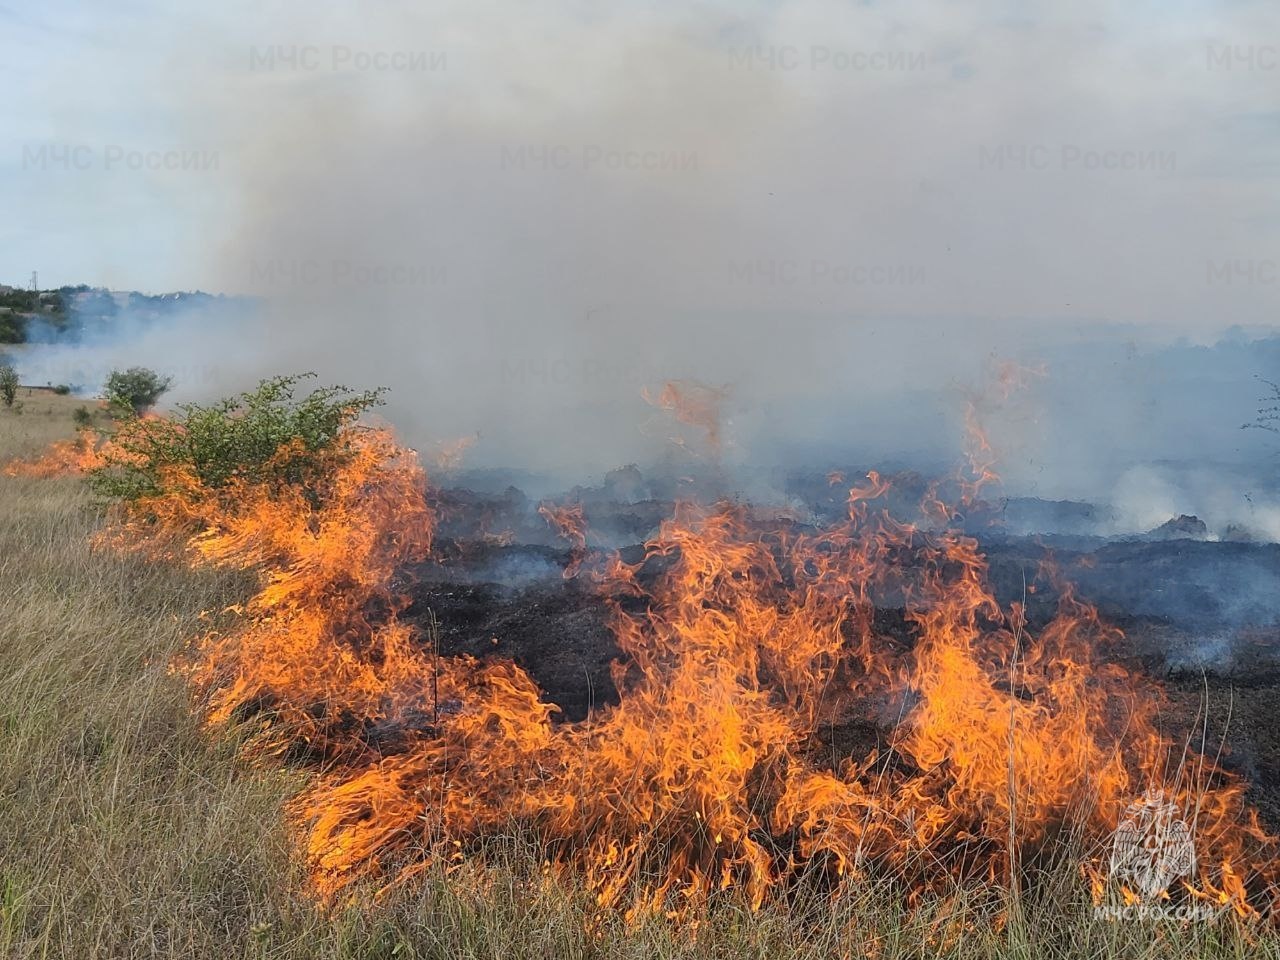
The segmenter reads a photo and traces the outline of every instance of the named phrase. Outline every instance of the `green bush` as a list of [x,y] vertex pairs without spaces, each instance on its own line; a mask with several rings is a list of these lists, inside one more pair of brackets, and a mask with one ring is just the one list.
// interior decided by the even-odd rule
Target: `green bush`
[[13,408],[20,381],[15,369],[7,363],[0,366],[0,401],[7,407]]
[[107,398],[113,405],[137,415],[144,413],[155,405],[161,395],[168,391],[172,383],[171,378],[164,377],[149,369],[141,367],[133,367],[123,371],[112,371],[107,380],[104,389]]
[[382,389],[355,393],[342,385],[317,389],[299,400],[294,395],[297,385],[314,374],[266,379],[254,390],[209,406],[183,403],[172,417],[143,419],[135,415],[125,418],[107,450],[105,464],[90,474],[90,483],[98,493],[131,500],[165,491],[165,473],[175,469],[189,470],[206,487],[218,489],[233,480],[282,485],[302,485],[313,493],[318,487],[318,472],[331,468],[342,457],[342,432],[366,410],[381,403]]
[[66,384],[60,384],[51,388],[55,394],[59,396],[68,396],[72,391],[71,386]]
[[92,413],[87,407],[82,405],[73,411],[72,416],[73,421],[77,429],[82,429],[90,426],[93,421],[93,417]]
[[40,301],[38,292],[20,288],[13,288],[0,294],[0,306],[7,307],[20,312],[37,312],[40,308]]
[[0,344],[20,344],[26,342],[26,318],[19,314],[5,314],[0,316]]

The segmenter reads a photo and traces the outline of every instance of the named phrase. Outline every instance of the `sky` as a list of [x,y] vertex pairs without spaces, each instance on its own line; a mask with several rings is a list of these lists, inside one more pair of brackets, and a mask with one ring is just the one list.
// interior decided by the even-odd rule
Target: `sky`
[[565,441],[599,449],[599,463],[617,459],[608,424],[643,420],[633,408],[643,385],[672,376],[732,385],[743,412],[785,438],[823,437],[834,413],[875,419],[904,382],[973,381],[992,355],[1091,337],[1099,326],[1208,343],[1229,327],[1273,327],[1280,295],[1280,5],[1270,2],[928,2],[540,3],[276,0],[219,4],[0,0],[5,145],[0,152],[0,283],[88,284],[156,292],[189,289],[258,295],[272,308],[252,340],[232,346],[195,338],[189,348],[229,373],[195,386],[213,393],[258,374],[310,367],[354,383],[383,382],[417,397],[396,415],[459,435],[485,433],[510,459],[562,460]]
[[[1207,317],[1265,324],[1274,318],[1280,245],[1280,7],[1273,3],[916,3],[550,4],[368,2],[6,3],[0,3],[5,42],[0,272],[12,284],[40,269],[48,285],[83,282],[152,291],[193,288],[263,293],[273,264],[248,264],[237,251],[266,214],[335,230],[384,226],[411,255],[393,263],[379,244],[349,274],[476,282],[476,271],[546,296],[548,286],[572,284],[605,297],[663,286],[679,304],[734,309],[740,304],[929,315],[1070,316],[1193,324]],[[247,259],[290,261],[267,243]],[[273,243],[293,241],[288,223],[273,223]]]

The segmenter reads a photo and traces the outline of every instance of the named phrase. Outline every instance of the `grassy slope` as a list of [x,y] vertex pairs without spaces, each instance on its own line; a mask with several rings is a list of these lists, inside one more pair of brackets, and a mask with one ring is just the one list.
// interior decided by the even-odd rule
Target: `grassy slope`
[[[512,852],[509,867],[482,874],[468,867],[366,906],[321,913],[304,896],[279,810],[301,775],[250,770],[234,759],[233,743],[203,732],[192,718],[180,678],[169,673],[168,662],[201,627],[199,613],[238,600],[244,585],[224,576],[193,573],[91,549],[87,540],[102,519],[77,479],[32,480],[0,477],[0,957],[198,957],[221,958],[693,956],[719,957],[938,956],[1107,957],[1280,956],[1274,941],[1244,945],[1227,929],[1201,924],[1187,930],[1091,921],[1080,900],[1036,909],[1029,919],[998,933],[938,921],[925,912],[908,919],[874,890],[835,907],[816,904],[805,919],[779,908],[754,915],[727,903],[705,920],[696,939],[659,920],[628,932],[613,920],[604,932],[586,934],[591,905],[579,894],[539,878],[530,853]],[[0,410],[0,461],[35,452],[53,439],[70,436],[74,399],[23,390],[24,413]]]

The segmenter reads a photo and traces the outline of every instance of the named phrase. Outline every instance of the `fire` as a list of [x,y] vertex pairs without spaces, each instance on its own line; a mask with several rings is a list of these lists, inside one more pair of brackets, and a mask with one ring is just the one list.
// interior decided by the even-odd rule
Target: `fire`
[[430,549],[434,519],[422,496],[424,477],[415,460],[380,430],[352,430],[341,445],[341,464],[314,495],[297,486],[276,487],[234,480],[217,490],[206,488],[189,472],[169,476],[164,494],[139,501],[125,527],[144,543],[166,531],[192,531],[186,543],[196,561],[261,571],[261,589],[246,607],[247,623],[241,631],[205,638],[189,673],[195,689],[203,695],[212,724],[257,718],[262,724],[253,749],[270,753],[297,751],[320,757],[374,754],[378,734],[412,725],[434,679],[428,654],[415,645],[413,631],[397,619],[399,604],[391,584],[402,565],[424,559]]
[[[323,772],[289,807],[317,893],[330,901],[363,879],[404,883],[430,864],[484,856],[488,841],[520,830],[541,842],[551,869],[580,875],[601,906],[634,916],[683,912],[727,888],[739,891],[754,908],[785,893],[801,874],[825,876],[833,889],[869,876],[894,876],[911,899],[967,881],[1009,889],[1064,836],[1078,840],[1099,897],[1105,845],[1128,802],[1153,783],[1193,816],[1200,863],[1186,893],[1249,914],[1272,905],[1276,895],[1275,843],[1244,799],[1244,786],[1205,758],[1188,754],[1159,729],[1160,696],[1105,656],[1120,634],[1062,584],[1056,616],[1034,628],[1021,605],[997,602],[977,540],[947,527],[927,531],[892,517],[881,504],[891,485],[875,473],[849,491],[847,519],[822,530],[735,504],[680,504],[635,563],[593,556],[590,569],[622,653],[613,670],[620,701],[574,723],[563,720],[526,673],[510,661],[443,657],[401,617],[405,604],[402,571],[430,555],[434,522],[421,466],[387,432],[352,426],[314,491],[237,481],[211,490],[190,473],[171,472],[160,494],[137,503],[121,522],[135,543],[180,535],[192,560],[258,571],[259,588],[235,629],[203,638],[184,667],[212,725],[251,724],[248,751],[261,761],[280,756],[321,761]],[[580,506],[542,505],[541,512],[574,547],[574,570],[585,557],[586,529]],[[878,745],[839,749],[830,732],[860,722],[891,731]]]
[[984,420],[985,408],[1003,404],[1016,394],[1026,389],[1032,380],[1047,377],[1047,370],[1042,366],[1028,367],[1009,360],[992,362],[987,371],[985,387],[980,391],[966,391],[964,406],[965,455],[968,465],[969,477],[960,478],[959,504],[962,509],[970,506],[977,498],[983,487],[999,481],[999,475],[994,471],[999,458],[989,439]]
[[5,464],[2,469],[3,475],[13,477],[47,478],[73,475],[90,471],[100,465],[102,460],[99,448],[100,437],[95,431],[87,429],[79,432],[74,439],[54,443],[39,457],[28,460],[16,460]]
[[586,555],[586,539],[587,525],[582,504],[577,503],[558,505],[546,500],[538,506],[538,513],[546,519],[556,531],[558,535],[569,542],[571,546],[570,562],[564,567],[563,576],[568,580],[576,575]]
[[[642,398],[648,403],[669,413],[679,423],[695,427],[703,432],[706,446],[713,457],[719,455],[722,445],[721,406],[729,395],[728,387],[714,387],[694,381],[667,381],[655,395],[646,388],[642,391]],[[672,438],[673,442],[683,446],[685,442],[680,438]]]
[[146,448],[148,424],[160,420],[160,415],[148,413],[121,423],[113,434],[105,435],[91,428],[80,428],[73,439],[52,443],[39,457],[27,460],[15,460],[4,464],[0,471],[4,476],[46,478],[87,474],[104,466],[110,461],[124,462],[138,455],[138,450]]
[[437,470],[444,471],[456,470],[461,464],[467,451],[477,442],[479,436],[469,436],[450,441],[438,443],[434,458],[434,465]]

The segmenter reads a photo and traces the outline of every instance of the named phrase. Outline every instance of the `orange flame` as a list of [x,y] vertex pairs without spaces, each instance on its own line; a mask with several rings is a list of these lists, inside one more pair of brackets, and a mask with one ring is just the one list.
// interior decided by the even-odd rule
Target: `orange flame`
[[441,471],[449,471],[457,469],[461,464],[467,451],[477,442],[478,436],[468,436],[449,441],[438,443],[433,459],[435,468]]
[[[667,381],[655,396],[646,387],[642,392],[642,397],[649,404],[668,412],[680,423],[696,427],[704,432],[707,447],[713,456],[718,456],[722,447],[721,416],[721,406],[730,393],[727,387],[714,387],[694,381]],[[683,441],[673,437],[673,441],[683,446]]]
[[[213,725],[252,723],[251,754],[322,758],[327,772],[290,805],[317,893],[331,899],[362,878],[408,879],[429,863],[483,855],[486,840],[520,829],[540,839],[554,868],[579,872],[602,906],[637,915],[685,910],[724,888],[740,889],[754,907],[785,891],[800,871],[826,872],[835,886],[870,873],[895,875],[914,897],[967,880],[1006,887],[1058,837],[1070,832],[1100,850],[1132,797],[1154,782],[1194,817],[1201,865],[1188,890],[1248,914],[1276,899],[1275,839],[1262,829],[1240,782],[1199,756],[1167,785],[1166,768],[1182,751],[1156,727],[1160,696],[1105,656],[1120,634],[1062,584],[1056,616],[1033,632],[1020,605],[997,602],[977,542],[955,531],[924,532],[876,506],[890,485],[874,473],[850,492],[847,520],[815,531],[734,505],[679,505],[634,565],[613,556],[596,576],[622,656],[613,669],[619,700],[579,722],[564,722],[525,672],[509,661],[441,657],[403,620],[401,571],[430,552],[433,522],[418,462],[382,431],[349,428],[330,472],[313,494],[237,481],[217,490],[178,470],[165,477],[164,493],[135,505],[123,521],[130,541],[149,543],[180,534],[192,560],[258,570],[261,585],[237,630],[204,638],[186,669]],[[889,731],[878,747],[838,750],[829,732],[861,721]],[[580,552],[587,539],[580,508],[543,505],[542,512]],[[1102,874],[1100,854],[1083,866],[1095,883]]]
[[14,477],[49,478],[59,476],[67,476],[90,471],[101,465],[102,459],[99,449],[99,436],[94,430],[86,429],[79,432],[74,439],[54,443],[37,458],[26,460],[13,460],[2,467],[3,476]]
[[563,572],[564,579],[570,579],[576,575],[586,555],[586,537],[587,525],[582,504],[578,503],[559,505],[547,501],[539,504],[538,511],[552,526],[556,530],[558,535],[569,542],[571,546],[570,562],[566,566]]

